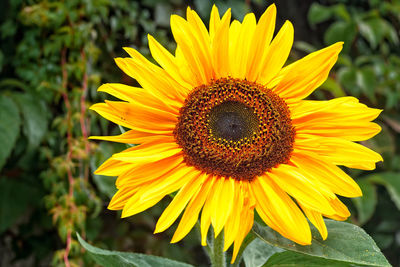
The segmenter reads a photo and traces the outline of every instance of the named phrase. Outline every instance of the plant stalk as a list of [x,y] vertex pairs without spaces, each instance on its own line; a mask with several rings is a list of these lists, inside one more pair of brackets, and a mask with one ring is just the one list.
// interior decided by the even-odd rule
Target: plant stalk
[[211,262],[213,267],[226,267],[226,258],[224,250],[224,235],[222,231],[215,239],[213,243],[213,248],[211,257]]

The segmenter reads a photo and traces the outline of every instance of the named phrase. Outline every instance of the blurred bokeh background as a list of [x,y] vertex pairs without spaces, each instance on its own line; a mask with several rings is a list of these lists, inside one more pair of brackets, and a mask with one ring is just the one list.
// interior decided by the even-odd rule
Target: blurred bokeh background
[[[147,44],[147,33],[151,34],[171,51],[176,48],[169,28],[169,16],[174,13],[183,15],[188,4],[198,12],[207,25],[212,3],[204,0],[174,0],[170,1],[154,0],[133,1],[123,0],[69,0],[61,1],[39,0],[2,0],[0,4],[0,266],[64,266],[67,255],[71,266],[93,266],[94,262],[85,254],[76,239],[75,233],[79,232],[88,241],[100,247],[116,250],[153,254],[183,261],[199,266],[207,266],[207,260],[194,231],[179,244],[169,244],[174,228],[161,234],[152,235],[156,220],[168,203],[168,198],[148,211],[127,219],[119,219],[120,213],[105,209],[115,190],[114,178],[92,175],[95,168],[113,153],[122,150],[125,146],[112,143],[87,141],[89,135],[111,135],[120,133],[118,127],[87,109],[91,104],[103,100],[107,95],[95,92],[101,83],[118,82],[135,85],[135,81],[123,74],[114,63],[113,58],[126,55],[122,47],[131,45],[150,59]],[[363,144],[382,154],[385,160],[373,172],[345,169],[357,180],[364,192],[364,197],[345,201],[353,212],[349,221],[362,227],[372,236],[391,263],[396,267],[400,262],[400,114],[399,110],[400,94],[400,0],[277,0],[278,16],[278,29],[286,19],[291,20],[295,28],[295,42],[289,61],[293,61],[311,52],[338,41],[345,41],[344,49],[328,80],[312,95],[312,99],[328,99],[349,95],[357,97],[366,105],[385,110],[377,120],[382,128],[382,133]],[[236,19],[241,20],[244,14],[251,11],[259,17],[272,1],[256,0],[216,0],[221,13],[230,7]]]

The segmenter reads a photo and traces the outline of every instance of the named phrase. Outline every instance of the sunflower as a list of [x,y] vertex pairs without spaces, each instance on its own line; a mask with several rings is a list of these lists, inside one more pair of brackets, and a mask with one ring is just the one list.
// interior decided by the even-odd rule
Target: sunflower
[[382,110],[369,108],[352,97],[343,97],[325,101],[303,100],[325,81],[342,48],[343,42],[336,43],[284,67],[293,43],[294,30],[290,22],[286,21],[274,38],[276,7],[271,4],[257,22],[254,13],[247,14],[241,22],[235,20],[231,23],[230,9],[221,18],[216,6],[212,8],[208,30],[194,10],[187,9],[186,19],[176,15],[171,15],[171,29],[177,45],[174,56],[152,37],[148,36],[151,55],[158,64],[153,64],[133,48],[124,48],[131,57],[114,59],[119,68],[138,82],[142,88],[113,83],[104,84],[98,89],[122,100],[95,104],[91,108],[105,118],[130,130],[118,136],[99,136],[91,138],[138,145],[115,154],[97,169],[96,174],[118,176],[116,183],[118,190],[108,206],[112,210],[122,210],[122,217],[128,217],[148,209],[173,192],[178,191],[157,222],[155,232],[161,232],[169,227],[182,215],[171,242],[177,242],[189,233],[199,218],[202,238],[202,245],[206,245],[206,237],[211,224],[217,237],[224,229],[224,250],[234,244],[232,261],[234,261],[243,240],[253,226],[254,209],[264,222],[283,236],[301,245],[311,244],[310,221],[318,230],[324,240],[328,234],[322,217],[343,221],[351,214],[337,196],[356,197],[363,195],[360,188],[338,165],[371,171],[382,156],[356,142],[369,139],[382,129],[372,122]]

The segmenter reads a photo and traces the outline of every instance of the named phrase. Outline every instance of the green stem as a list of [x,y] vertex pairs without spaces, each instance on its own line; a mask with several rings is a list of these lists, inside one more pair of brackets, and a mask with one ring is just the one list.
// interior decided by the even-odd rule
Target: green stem
[[213,243],[213,249],[211,258],[211,262],[213,267],[226,267],[226,263],[225,252],[223,251],[224,245],[224,235],[222,231],[215,239]]

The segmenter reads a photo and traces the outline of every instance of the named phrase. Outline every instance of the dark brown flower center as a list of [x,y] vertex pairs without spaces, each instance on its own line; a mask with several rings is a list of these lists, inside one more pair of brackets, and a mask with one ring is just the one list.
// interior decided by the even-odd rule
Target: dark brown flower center
[[203,85],[196,88],[190,93],[180,111],[180,115],[174,133],[176,141],[183,149],[185,162],[189,165],[213,175],[231,177],[240,180],[244,179],[251,180],[279,164],[288,163],[293,147],[295,132],[291,122],[289,110],[285,102],[270,90],[261,85],[244,80],[229,78],[222,78],[207,85]]

